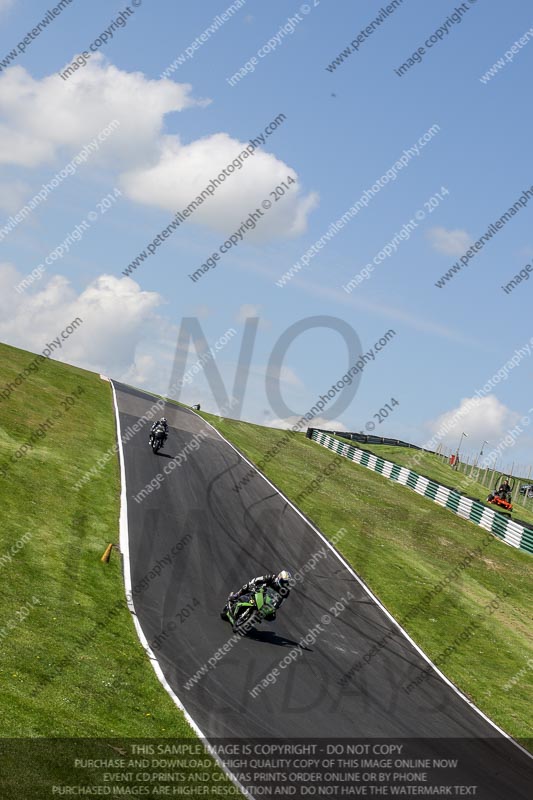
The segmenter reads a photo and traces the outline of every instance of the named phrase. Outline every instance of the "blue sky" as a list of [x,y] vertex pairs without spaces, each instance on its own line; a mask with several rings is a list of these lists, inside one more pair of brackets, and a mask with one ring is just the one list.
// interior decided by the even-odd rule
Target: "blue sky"
[[[246,2],[167,78],[159,77],[231,3],[217,0],[193,4],[142,1],[96,56],[64,82],[58,75],[126,9],[126,3],[75,0],[0,72],[0,228],[114,118],[121,123],[94,154],[0,241],[0,339],[38,353],[76,315],[85,322],[54,357],[163,393],[171,378],[179,329],[184,317],[198,317],[209,346],[233,326],[237,333],[217,354],[216,364],[230,393],[246,316],[260,316],[241,417],[262,424],[287,425],[265,395],[267,365],[277,340],[293,324],[310,316],[330,316],[350,324],[367,352],[389,328],[397,335],[366,369],[350,405],[331,421],[326,410],[317,424],[361,430],[393,396],[400,404],[373,432],[423,443],[439,429],[439,419],[452,414],[531,339],[531,281],[522,280],[508,295],[500,288],[533,261],[532,200],[442,289],[434,284],[533,182],[530,93],[533,39],[523,44],[485,84],[481,78],[533,25],[527,4],[512,0],[504,5],[465,1],[462,22],[448,26],[448,33],[400,78],[393,72],[448,19],[460,4],[406,0],[333,72],[325,69],[380,12],[381,2],[311,1],[306,4]],[[296,417],[305,413],[349,368],[346,344],[332,330],[317,328],[300,336],[288,350],[281,373],[283,398]],[[476,452],[485,438],[495,447],[532,404],[533,347],[473,412],[459,419],[443,443],[453,448],[462,430],[470,434],[464,451]],[[281,112],[287,117],[255,154],[127,279],[121,273],[199,191]],[[434,124],[440,127],[429,143],[284,287],[275,284],[351,205]],[[0,64],[52,6],[37,0],[0,0]],[[296,181],[246,237],[195,284],[188,278],[288,175]],[[406,240],[349,294],[342,289],[443,186],[447,191]],[[91,213],[98,215],[84,235],[22,292],[14,288]],[[227,81],[297,13],[300,18],[248,75],[231,87]],[[179,398],[218,411],[214,392],[201,373]],[[503,460],[531,464],[532,435],[526,427]],[[114,202],[102,216],[100,201],[115,191]],[[198,358],[192,348],[183,369]]]

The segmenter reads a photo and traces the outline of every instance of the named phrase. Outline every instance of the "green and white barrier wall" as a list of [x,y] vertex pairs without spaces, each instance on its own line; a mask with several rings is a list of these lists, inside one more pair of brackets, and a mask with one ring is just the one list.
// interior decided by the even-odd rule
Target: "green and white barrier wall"
[[350,444],[341,442],[330,435],[316,429],[308,429],[308,436],[319,444],[346,458],[383,476],[410,488],[462,517],[493,533],[508,545],[521,549],[533,554],[533,531],[515,522],[498,512],[488,508],[478,501],[468,498],[453,490],[439,484],[404,467],[362,450]]

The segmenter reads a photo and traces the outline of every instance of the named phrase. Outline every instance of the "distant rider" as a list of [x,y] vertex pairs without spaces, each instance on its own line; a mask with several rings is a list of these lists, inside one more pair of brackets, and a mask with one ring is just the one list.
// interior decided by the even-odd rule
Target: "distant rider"
[[164,439],[166,440],[168,436],[168,424],[166,418],[162,417],[161,419],[157,421],[153,424],[150,432],[149,443],[152,444],[154,434],[157,429],[162,429],[164,433]]
[[[228,597],[227,605],[233,604],[243,595],[255,593],[260,589],[269,587],[274,589],[280,596],[280,600],[277,607],[279,608],[290,592],[290,585],[292,580],[292,576],[290,572],[286,570],[282,570],[277,574],[272,573],[254,578],[244,585],[236,592],[231,593]],[[273,621],[276,617],[275,612],[270,618]],[[223,612],[221,616],[225,617]]]

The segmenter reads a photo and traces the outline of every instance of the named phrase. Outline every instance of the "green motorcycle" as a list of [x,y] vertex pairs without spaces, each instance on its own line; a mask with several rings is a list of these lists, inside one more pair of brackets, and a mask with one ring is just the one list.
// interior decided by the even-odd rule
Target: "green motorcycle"
[[227,603],[221,613],[222,618],[229,621],[232,625],[234,633],[244,635],[254,629],[256,624],[274,619],[282,598],[272,587],[260,588],[257,592],[243,595],[234,603]]

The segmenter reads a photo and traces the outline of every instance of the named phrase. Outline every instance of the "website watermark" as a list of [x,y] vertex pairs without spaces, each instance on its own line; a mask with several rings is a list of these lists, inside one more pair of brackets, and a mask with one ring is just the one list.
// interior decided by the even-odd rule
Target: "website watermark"
[[46,266],[51,266],[55,262],[60,260],[70,252],[71,246],[80,242],[86,232],[117,202],[117,198],[121,197],[122,193],[118,188],[114,188],[114,190],[101,199],[96,205],[94,210],[89,211],[85,218],[80,221],[61,243],[48,253],[43,262],[36,267],[21,281],[13,288],[20,294],[28,288],[35,282],[41,279],[46,270]]
[[361,375],[367,363],[375,360],[377,353],[385,348],[396,334],[393,329],[389,329],[375,344],[367,353],[362,354],[344,375],[332,385],[326,394],[321,394],[319,398],[308,412],[300,417],[298,421],[288,428],[286,435],[272,446],[264,455],[257,465],[257,469],[250,469],[232,489],[237,493],[260,473],[256,470],[261,470],[287,446],[294,434],[300,431],[317,416],[323,412],[327,405],[346,389],[352,385],[356,376]]
[[26,532],[23,536],[14,543],[4,554],[0,556],[0,568],[4,568],[6,565],[11,564],[15,555],[22,550],[27,543],[33,538],[33,534],[30,532]]
[[91,42],[88,49],[79,54],[68,67],[57,74],[65,81],[69,79],[77,70],[86,65],[93,54],[97,53],[99,49],[107,44],[107,41],[114,37],[114,32],[125,27],[130,17],[135,13],[134,9],[142,4],[142,0],[130,0],[134,10],[128,5],[123,9],[106,30],[101,32],[97,38]]
[[533,185],[528,189],[524,190],[520,196],[510,208],[498,219],[495,222],[490,224],[487,230],[465,253],[434,285],[438,288],[442,288],[446,286],[446,282],[451,280],[455,274],[461,271],[494,236],[518,213],[526,206],[533,195]]
[[9,469],[9,464],[16,464],[30,452],[34,450],[36,444],[41,441],[47,436],[49,431],[56,426],[59,421],[66,415],[77,402],[80,396],[84,393],[84,389],[79,386],[70,394],[62,398],[60,402],[62,410],[56,409],[42,422],[31,432],[26,440],[10,457],[5,467],[0,467],[0,473],[3,478],[7,477]]
[[206,273],[210,270],[216,268],[222,256],[240,244],[244,239],[249,231],[255,229],[260,221],[274,204],[284,197],[290,189],[291,185],[296,183],[295,179],[289,175],[286,180],[269,192],[269,196],[261,201],[259,205],[254,211],[250,212],[247,218],[243,221],[238,229],[228,237],[211,256],[207,258],[201,266],[193,273],[187,276],[194,282],[197,282]]
[[345,595],[338,599],[321,617],[319,622],[309,629],[306,635],[301,638],[296,646],[292,648],[264,678],[249,691],[250,696],[255,699],[262,691],[276,683],[283,670],[290,666],[301,657],[306,648],[316,643],[320,636],[325,630],[332,620],[337,618],[348,606],[349,600],[356,599],[349,590]]
[[359,33],[352,41],[348,47],[344,49],[334,61],[327,66],[326,70],[332,73],[348,58],[355,52],[359,52],[359,49],[374,33],[402,4],[404,0],[394,0],[380,9],[380,13],[364,28]]
[[515,56],[519,53],[521,49],[533,39],[533,28],[530,28],[506,51],[503,57],[500,57],[484,75],[479,78],[480,82],[486,84],[509,64],[513,61]]
[[247,0],[235,0],[231,5],[214,17],[212,23],[198,36],[185,49],[159,76],[162,79],[169,78],[181,66],[188,60],[194,58],[196,53],[226,22],[230,21],[237,12],[245,5]]
[[436,46],[448,36],[453,28],[453,26],[462,22],[465,15],[478,0],[469,0],[455,7],[454,11],[446,19],[424,42],[424,46],[420,45],[409,58],[397,68],[393,69],[397,76],[401,77],[412,67],[416,64],[421,63],[428,50]]
[[[494,543],[494,537],[488,534],[483,540],[481,545],[464,556],[459,563],[430,589],[421,599],[400,621],[402,627],[417,617],[421,611],[426,613],[431,601],[445,590],[449,589],[472,563],[477,558],[481,557],[488,546]],[[370,664],[373,659],[386,647],[393,638],[401,634],[400,629],[394,626],[366,652],[364,656],[354,663],[350,669],[337,681],[341,687],[345,687],[360,671]]]
[[35,607],[41,603],[40,598],[33,596],[31,599],[31,604],[29,601],[18,609],[12,617],[0,627],[0,642],[7,637],[26,620]]
[[461,631],[450,644],[433,659],[433,663],[429,665],[424,669],[419,671],[418,676],[403,687],[405,693],[409,695],[418,688],[434,674],[434,665],[440,669],[445,667],[451,656],[455,654],[460,648],[462,644],[467,642],[475,636],[477,632],[482,626],[486,618],[490,617],[501,607],[503,602],[512,594],[505,588],[501,594],[495,594],[490,602],[483,607],[483,611],[477,613],[474,617]]
[[158,247],[207,200],[211,198],[228,177],[236,171],[242,169],[244,160],[254,155],[257,149],[265,144],[266,138],[273,134],[277,128],[285,122],[286,114],[280,113],[265,127],[264,131],[255,138],[250,140],[247,146],[234,158],[232,162],[222,169],[218,176],[212,178],[198,196],[183,209],[177,212],[173,221],[156,236],[153,240],[128,266],[122,273],[126,278],[130,275],[150,256],[154,255]]
[[514,290],[523,280],[527,281],[530,277],[530,275],[533,271],[533,264],[529,263],[514,276],[505,286],[501,286],[502,290],[507,294]]
[[418,139],[416,143],[407,149],[404,149],[402,153],[390,167],[375,181],[373,185],[368,187],[351,207],[347,209],[341,217],[330,224],[328,229],[300,258],[295,264],[276,281],[276,285],[282,288],[297,274],[304,268],[308,266],[310,262],[342,229],[347,224],[364,208],[366,209],[374,197],[391,181],[396,181],[399,172],[407,167],[415,156],[419,156],[422,149],[442,130],[438,124],[434,124]]
[[419,208],[394,236],[373,258],[360,272],[353,276],[347,284],[342,286],[343,290],[349,294],[361,283],[370,278],[376,266],[379,266],[382,262],[396,253],[401,243],[409,240],[413,232],[418,228],[420,223],[439,206],[444,199],[449,194],[449,190],[444,186],[424,203],[424,208]]
[[61,0],[57,5],[47,11],[46,16],[40,22],[36,24],[18,44],[16,48],[12,50],[4,59],[0,60],[0,72],[12,65],[12,63],[21,53],[25,53],[26,50],[41,33],[61,14],[63,10],[71,4],[74,0]]
[[529,658],[527,662],[525,667],[522,668],[509,679],[503,687],[503,690],[507,692],[514,688],[515,685],[520,682],[523,677],[526,676],[529,670],[533,670],[533,658]]
[[190,440],[181,449],[177,456],[175,456],[164,466],[163,471],[152,478],[133,498],[136,503],[140,503],[153,492],[158,490],[163,483],[166,477],[183,464],[187,462],[188,456],[191,452],[196,452],[200,447],[203,440],[209,436],[207,430],[200,430],[192,436]]
[[6,224],[0,227],[0,242],[6,237],[37,208],[45,201],[48,197],[66,178],[74,175],[78,167],[86,162],[93,153],[97,152],[100,144],[106,140],[120,125],[119,121],[114,119],[105,127],[71,159],[71,161],[51,178],[49,182],[42,184],[41,189],[23,206],[7,220]]
[[314,8],[320,5],[320,0],[309,0],[309,3],[304,3],[300,5],[298,12],[294,12],[294,16],[289,16],[280,28],[258,49],[256,54],[246,61],[244,65],[240,68],[230,77],[226,77],[226,82],[232,87],[234,86],[249,74],[253,74],[259,63],[259,59],[263,59],[273,52],[284,43],[287,36],[291,36],[295,31],[299,24],[304,21],[305,17],[311,13]]
[[[120,443],[126,444],[135,436],[144,429],[147,424],[152,421],[156,415],[161,413],[167,404],[165,398],[158,398],[150,407],[141,418],[121,432],[120,442],[115,442],[96,462],[74,485],[73,489],[77,491],[98,475],[115,456],[120,447]],[[224,334],[217,339],[213,346],[207,347],[201,355],[189,368],[182,377],[170,383],[167,393],[169,399],[186,385],[190,385],[194,379],[216,356],[236,334],[235,328],[229,328]],[[232,398],[225,409],[220,409],[227,411],[231,409],[236,402]]]
[[82,318],[76,317],[52,341],[47,343],[40,355],[37,355],[16,377],[13,381],[7,382],[0,391],[0,400],[8,400],[14,391],[26,381],[32,373],[36,373],[40,368],[45,360],[49,358],[55,349],[61,349],[63,342],[69,338],[83,323]]
[[[165,400],[161,398],[156,401],[140,419],[128,427],[121,435],[121,442],[125,444],[146,426],[147,423],[152,420],[154,416],[162,411],[165,405]],[[77,491],[85,485],[102,471],[110,460],[113,459],[120,448],[120,443],[117,441],[114,445],[107,450],[96,462],[91,469],[86,471],[82,477],[74,484],[73,489]]]

